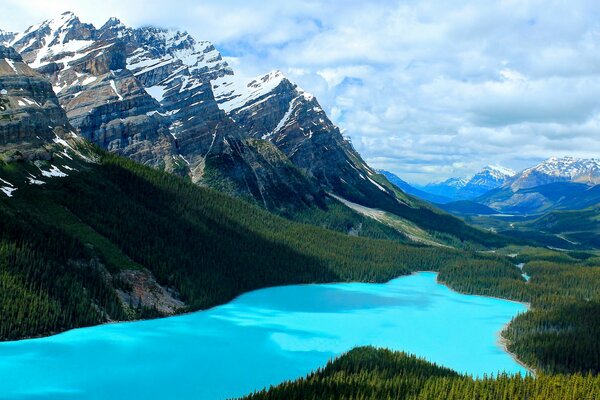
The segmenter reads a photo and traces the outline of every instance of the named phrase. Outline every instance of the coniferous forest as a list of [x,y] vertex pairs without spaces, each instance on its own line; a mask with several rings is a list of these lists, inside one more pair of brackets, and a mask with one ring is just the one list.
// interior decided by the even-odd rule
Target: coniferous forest
[[322,369],[298,381],[285,383],[270,389],[245,397],[249,400],[342,399],[365,399],[442,400],[493,399],[562,400],[568,399],[589,400],[600,398],[600,377],[592,374],[524,376],[519,375],[511,376],[502,374],[478,379],[458,374],[453,371],[403,353],[369,347],[355,349],[335,360]]
[[[268,286],[298,283],[344,281],[354,280],[372,282],[385,281],[416,270],[435,268],[465,256],[457,251],[405,245],[397,241],[353,237],[310,225],[291,222],[247,203],[189,183],[180,178],[145,167],[118,156],[103,153],[99,164],[79,165],[85,172],[54,180],[43,186],[25,185],[11,198],[0,201],[1,229],[0,265],[2,269],[1,316],[0,333],[5,340],[51,333],[74,327],[128,318],[114,291],[120,282],[110,277],[122,270],[148,268],[164,286],[176,289],[188,307],[181,311],[202,309],[225,302],[246,291]],[[16,182],[15,174],[28,172],[24,163],[20,171],[12,165],[6,167],[4,177]]]
[[[197,310],[223,303],[244,292],[262,287],[300,283],[344,281],[381,282],[419,270],[439,270],[439,280],[460,292],[500,297],[529,303],[532,310],[515,318],[504,333],[509,350],[538,373],[537,378],[502,376],[492,379],[473,380],[404,355],[369,349],[356,350],[308,378],[259,395],[268,398],[315,398],[314,393],[330,393],[324,398],[463,398],[465,392],[479,398],[490,392],[494,398],[563,398],[563,393],[591,393],[588,388],[597,388],[600,359],[600,297],[597,289],[600,282],[600,259],[591,253],[557,251],[533,248],[511,248],[494,253],[407,244],[405,238],[384,226],[364,220],[368,237],[356,237],[306,223],[292,222],[247,203],[192,184],[183,179],[157,171],[111,154],[101,153],[98,163],[73,165],[82,171],[41,186],[24,185],[9,199],[0,200],[0,336],[4,341],[42,335],[105,322],[162,315],[155,310],[130,310],[114,292],[123,285],[115,276],[122,270],[148,269],[162,285],[175,289],[186,306],[181,311]],[[26,162],[1,166],[3,177],[10,180],[29,171]],[[524,262],[524,270],[532,279],[526,283],[516,265]],[[339,205],[334,205],[346,220],[349,214]],[[351,215],[355,223],[365,217]]]

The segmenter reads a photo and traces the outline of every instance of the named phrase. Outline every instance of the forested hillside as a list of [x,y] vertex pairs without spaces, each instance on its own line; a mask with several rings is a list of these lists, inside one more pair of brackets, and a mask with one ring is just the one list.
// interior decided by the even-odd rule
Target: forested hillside
[[0,333],[3,340],[50,333],[78,326],[161,314],[158,310],[146,309],[135,298],[132,304],[122,304],[114,289],[127,291],[130,284],[119,279],[123,271],[148,270],[164,288],[173,289],[187,306],[179,311],[201,309],[225,302],[246,291],[267,286],[296,283],[358,280],[363,281],[385,281],[414,270],[435,269],[468,255],[454,250],[403,245],[396,241],[359,238],[309,225],[291,222],[247,203],[192,184],[181,178],[145,167],[124,158],[101,152],[97,163],[88,163],[62,157],[53,161],[52,168],[69,172],[69,176],[46,179],[43,185],[25,183],[40,167],[26,161],[1,165],[0,177],[16,187],[10,197],[0,196],[1,229],[0,234],[0,259],[2,290],[0,294]]
[[[96,164],[63,158],[53,163],[64,170],[72,169],[69,176],[47,179],[44,185],[20,184],[10,197],[0,197],[0,281],[3,289],[0,293],[0,334],[3,340],[40,335],[108,321],[157,316],[168,314],[135,298],[126,302],[117,294],[131,291],[132,282],[122,280],[124,271],[148,271],[162,287],[174,293],[185,304],[174,312],[203,309],[227,301],[244,292],[262,287],[298,283],[344,281],[382,282],[416,270],[435,270],[440,272],[439,279],[460,292],[502,297],[531,303],[532,310],[516,319],[505,333],[511,350],[535,370],[551,372],[598,372],[600,352],[597,336],[600,326],[600,260],[590,254],[518,249],[520,255],[515,259],[490,253],[472,253],[445,248],[408,245],[395,241],[357,237],[283,219],[247,203],[192,184],[181,178],[145,167],[123,158],[101,152]],[[3,164],[0,177],[8,182],[20,182],[41,168],[26,162]],[[515,262],[523,262],[531,280],[525,283]]]
[[353,350],[330,363],[324,368],[298,381],[285,383],[268,390],[251,395],[245,398],[254,400],[337,399],[366,399],[439,400],[496,399],[557,400],[574,399],[582,400],[600,398],[600,377],[588,375],[523,376],[519,375],[513,376],[502,375],[476,379],[468,377],[404,353],[366,347]]

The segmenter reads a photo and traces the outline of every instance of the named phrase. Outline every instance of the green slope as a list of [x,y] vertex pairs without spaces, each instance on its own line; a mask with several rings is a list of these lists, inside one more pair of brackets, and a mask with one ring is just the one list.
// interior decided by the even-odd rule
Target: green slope
[[[358,280],[365,281],[384,281],[417,269],[435,269],[464,255],[456,251],[404,245],[398,242],[355,237],[310,225],[297,223],[278,217],[248,203],[194,185],[180,178],[148,168],[117,156],[101,153],[97,163],[90,163],[59,157],[40,167],[47,171],[54,167],[68,173],[68,177],[43,178],[37,165],[25,162],[0,165],[0,177],[17,188],[10,198],[0,193],[0,212],[3,228],[0,233],[0,274],[5,291],[0,292],[0,337],[7,339],[48,333],[114,319],[120,320],[161,314],[156,310],[132,309],[123,304],[115,294],[115,289],[127,289],[117,276],[124,270],[148,269],[162,286],[176,290],[187,306],[183,311],[201,309],[225,302],[246,291],[267,286],[297,283]],[[30,176],[47,182],[43,185],[26,184]]]
[[[594,370],[600,351],[596,335],[599,324],[598,259],[590,255],[534,254],[522,259],[532,280],[526,284],[510,259],[500,255],[471,253],[448,248],[407,245],[396,241],[362,238],[284,219],[243,201],[197,186],[183,179],[145,167],[114,155],[99,153],[96,162],[90,163],[57,156],[48,163],[19,162],[0,165],[0,177],[16,188],[11,197],[0,196],[0,336],[4,340],[46,334],[107,321],[160,316],[168,313],[133,300],[127,303],[118,293],[131,291],[131,283],[122,279],[123,271],[148,271],[162,287],[174,290],[185,304],[174,312],[202,309],[225,302],[246,291],[269,286],[302,283],[345,281],[381,282],[417,270],[440,270],[440,279],[461,292],[498,296],[532,303],[533,311],[517,319],[507,332],[512,350],[537,369],[552,371]],[[67,177],[41,178],[41,169],[48,171],[55,168],[68,173]],[[40,186],[26,183],[32,175],[47,182]],[[534,260],[549,260],[550,264],[537,265]],[[554,327],[549,333],[542,329],[549,323]]]
[[371,173],[365,169],[363,174],[378,184],[380,188],[365,181],[357,182],[356,185],[361,188],[359,192],[346,185],[337,188],[336,194],[344,200],[370,208],[381,210],[394,215],[415,225],[421,230],[434,237],[441,238],[444,243],[459,247],[501,247],[511,243],[510,239],[497,234],[468,225],[464,221],[412,196],[408,195],[394,185],[382,174]]
[[322,369],[294,382],[287,382],[265,391],[250,395],[246,399],[258,400],[345,399],[357,399],[448,400],[483,399],[499,399],[514,400],[528,399],[535,400],[595,399],[600,398],[600,377],[588,375],[562,375],[531,377],[501,375],[477,379],[465,376],[407,354],[369,347],[355,349],[335,360]]

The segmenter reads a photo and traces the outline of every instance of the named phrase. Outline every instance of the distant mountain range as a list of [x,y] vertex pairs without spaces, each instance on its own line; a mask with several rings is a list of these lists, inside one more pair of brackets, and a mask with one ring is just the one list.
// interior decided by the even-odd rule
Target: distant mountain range
[[571,157],[564,157],[560,158],[552,157],[542,162],[531,168],[526,169],[509,180],[508,185],[515,192],[521,189],[529,188],[557,182],[565,182],[580,183],[592,186],[600,183],[600,159],[583,159]]
[[377,172],[383,175],[393,184],[405,192],[409,194],[420,198],[428,201],[434,203],[442,204],[451,202],[453,200],[451,198],[433,194],[419,189],[405,181],[395,174],[391,172],[384,170],[378,170]]
[[448,198],[452,201],[473,199],[491,190],[501,186],[516,174],[513,170],[499,166],[487,166],[471,177],[465,178],[451,178],[442,182],[429,184],[419,188],[428,193]]
[[496,213],[519,214],[540,214],[553,210],[575,210],[590,207],[600,202],[597,185],[600,181],[600,160],[569,157],[558,158],[552,157],[532,167],[517,173],[509,169],[497,166],[487,166],[471,178],[452,178],[443,182],[417,187],[411,185],[392,173],[381,171],[388,179],[406,192],[423,199],[437,204],[443,209],[456,215],[491,215]]
[[538,214],[553,210],[575,210],[589,207],[600,202],[600,187],[596,186],[600,181],[600,160],[592,159],[581,159],[570,157],[557,158],[553,157],[540,163],[517,174],[500,187],[481,196],[474,201],[484,204],[503,213]]

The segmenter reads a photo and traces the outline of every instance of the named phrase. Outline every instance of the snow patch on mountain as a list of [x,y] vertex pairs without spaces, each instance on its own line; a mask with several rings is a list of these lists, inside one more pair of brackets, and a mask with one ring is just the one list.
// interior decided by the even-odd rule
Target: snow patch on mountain
[[559,176],[573,178],[583,175],[593,171],[598,171],[600,168],[600,159],[583,159],[571,157],[564,157],[562,158],[552,157],[532,168],[534,170],[553,176]]
[[434,195],[447,197],[456,200],[472,199],[481,195],[490,190],[500,187],[509,179],[515,175],[514,171],[506,167],[495,165],[488,165],[472,176],[459,178],[451,178],[445,181],[426,185],[421,189],[426,192]]
[[582,183],[590,185],[595,185],[600,183],[600,159],[584,159],[566,156],[561,158],[556,157],[552,157],[540,163],[533,167],[527,169],[515,176],[507,184],[514,191],[524,188],[528,188],[556,182],[571,182]]
[[23,53],[30,52],[35,55],[35,58],[28,60],[31,67],[36,68],[46,65],[55,59],[60,59],[61,55],[71,55],[77,53],[93,44],[93,40],[71,40],[68,35],[70,31],[79,21],[75,15],[70,12],[62,13],[57,19],[47,20],[40,24],[31,26],[28,30],[13,37],[10,44],[14,45],[22,41],[23,39],[28,38],[28,42],[19,44],[19,52]]
[[278,70],[274,70],[265,75],[254,78],[249,82],[245,82],[235,76],[228,76],[214,80],[212,84],[213,93],[221,109],[227,113],[238,110],[260,98],[271,93],[286,78],[282,72]]
[[497,165],[491,165],[484,167],[483,171],[487,171],[494,176],[499,177],[507,177],[505,176],[511,177],[517,174],[516,173],[516,172],[512,169]]

